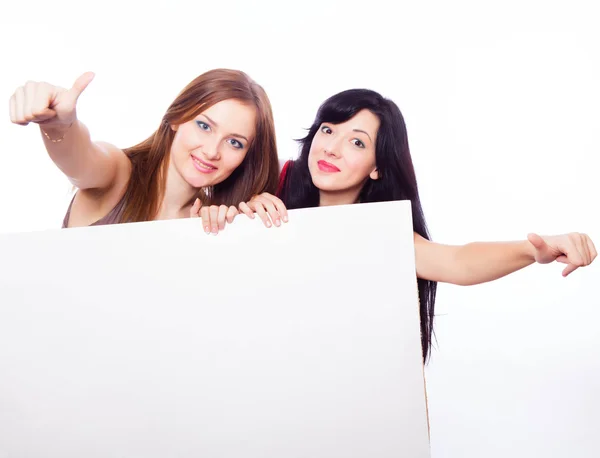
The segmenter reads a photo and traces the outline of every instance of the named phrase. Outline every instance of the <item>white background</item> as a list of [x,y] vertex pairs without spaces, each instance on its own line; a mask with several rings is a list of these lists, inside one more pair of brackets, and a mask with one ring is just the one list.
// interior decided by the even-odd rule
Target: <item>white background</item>
[[[281,158],[295,157],[298,149],[292,139],[302,136],[324,98],[350,87],[371,87],[397,102],[405,117],[425,211],[434,240],[447,243],[522,239],[531,231],[548,234],[576,231],[587,232],[600,246],[599,185],[595,182],[600,166],[600,32],[593,2],[514,1],[494,2],[402,2],[393,7],[378,1],[358,2],[175,2],[158,6],[120,1],[90,5],[79,2],[30,2],[0,7],[3,70],[0,75],[0,92],[7,102],[14,89],[31,78],[68,86],[84,71],[95,71],[97,76],[80,99],[79,114],[96,138],[124,147],[138,142],[154,131],[169,103],[189,80],[212,67],[244,69],[267,90],[274,108]],[[497,282],[473,287],[440,285],[437,306],[438,346],[427,368],[433,457],[523,456],[598,456],[600,446],[594,441],[600,426],[600,340],[597,329],[600,316],[596,287],[600,274],[597,264],[561,279],[561,265],[534,266]],[[0,122],[0,143],[3,159],[0,172],[1,232],[38,230],[60,226],[70,195],[70,186],[45,155],[37,128],[10,125],[6,103],[5,122]]]

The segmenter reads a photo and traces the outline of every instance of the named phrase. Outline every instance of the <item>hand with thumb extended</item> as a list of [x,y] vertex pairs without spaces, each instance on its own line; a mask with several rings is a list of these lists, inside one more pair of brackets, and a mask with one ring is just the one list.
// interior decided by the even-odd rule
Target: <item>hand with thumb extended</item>
[[76,104],[82,93],[93,79],[95,75],[91,72],[86,72],[79,77],[69,89],[58,87],[45,82],[35,82],[31,81],[16,89],[9,102],[9,106],[11,122],[21,125],[27,125],[31,122],[48,126],[60,126],[71,125],[76,119]]
[[552,236],[541,236],[532,233],[528,235],[528,240],[531,244],[533,248],[535,261],[542,264],[546,264],[555,261],[567,264],[562,274],[565,277],[580,267],[589,265],[597,256],[597,251],[591,239],[586,234],[574,233]]

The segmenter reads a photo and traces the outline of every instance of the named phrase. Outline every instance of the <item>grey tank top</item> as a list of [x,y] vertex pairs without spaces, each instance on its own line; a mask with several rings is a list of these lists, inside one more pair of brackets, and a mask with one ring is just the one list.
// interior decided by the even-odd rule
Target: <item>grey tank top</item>
[[[103,217],[95,222],[88,226],[95,226],[115,224],[119,224],[121,221],[122,213],[124,209],[125,205],[125,201],[124,197],[123,197],[108,214]],[[74,196],[70,203],[64,218],[62,228],[68,228],[69,219],[72,205],[75,198]]]

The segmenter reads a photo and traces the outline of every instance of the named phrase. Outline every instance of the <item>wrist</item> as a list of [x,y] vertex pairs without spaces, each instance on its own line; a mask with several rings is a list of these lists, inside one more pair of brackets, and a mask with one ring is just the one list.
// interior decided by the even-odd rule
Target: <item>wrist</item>
[[521,252],[524,258],[529,261],[534,262],[535,262],[536,258],[536,250],[533,244],[528,240],[525,240],[521,242]]
[[53,143],[57,143],[62,141],[68,132],[73,126],[75,124],[76,120],[69,123],[56,123],[42,124],[39,126],[42,134],[48,140]]

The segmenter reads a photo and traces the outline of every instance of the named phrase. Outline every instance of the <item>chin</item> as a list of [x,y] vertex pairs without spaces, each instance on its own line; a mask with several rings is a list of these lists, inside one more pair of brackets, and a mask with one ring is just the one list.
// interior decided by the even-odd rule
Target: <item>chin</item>
[[202,188],[212,186],[223,180],[219,180],[220,177],[199,177],[197,173],[191,176],[189,175],[185,177],[185,181],[193,188]]
[[337,181],[331,177],[325,177],[317,175],[312,175],[312,184],[322,191],[326,191],[331,192],[338,191],[342,188],[334,182]]

